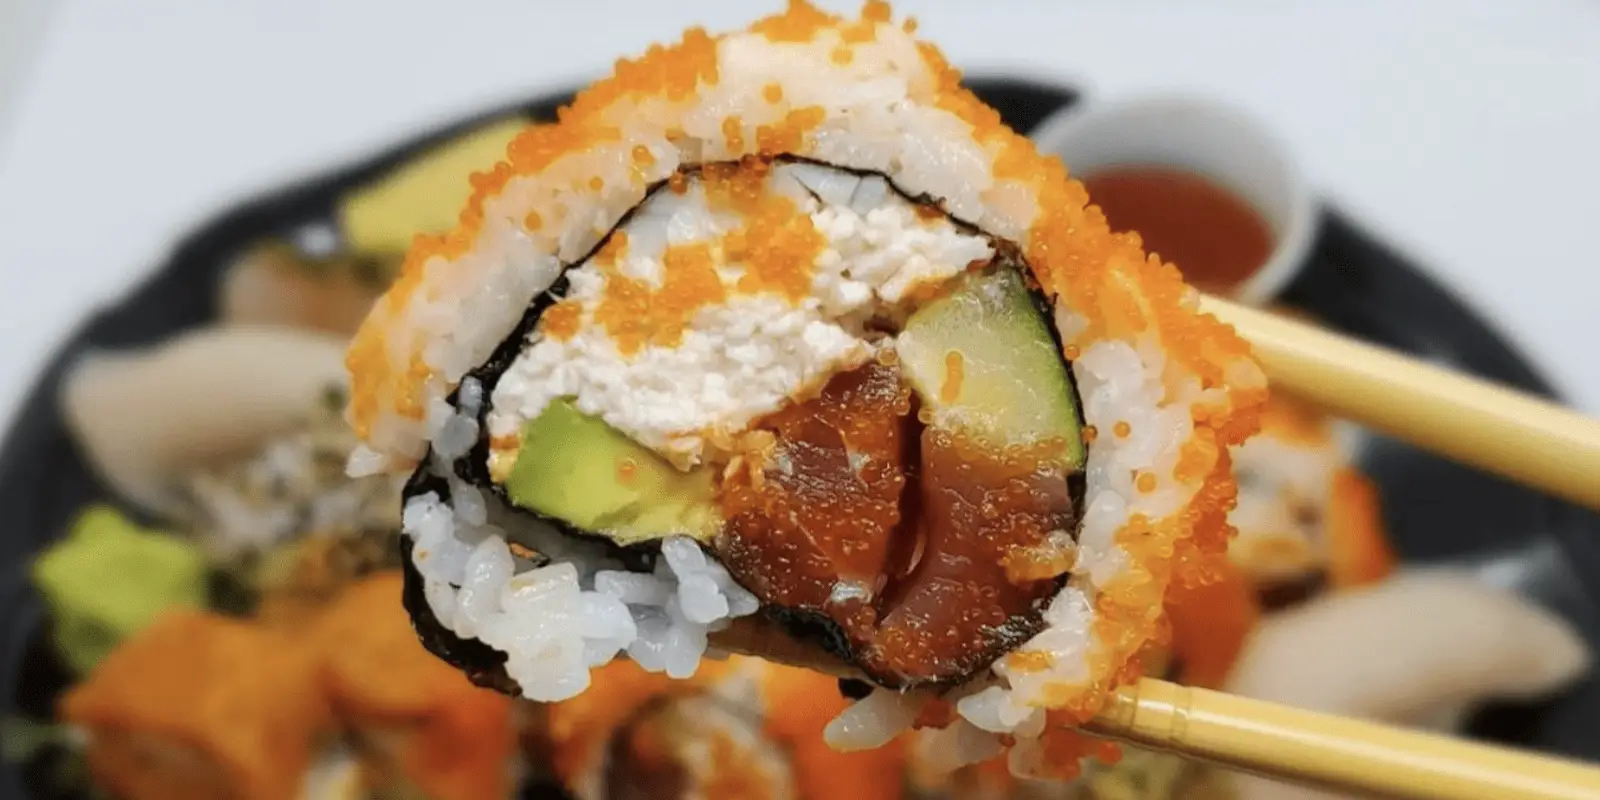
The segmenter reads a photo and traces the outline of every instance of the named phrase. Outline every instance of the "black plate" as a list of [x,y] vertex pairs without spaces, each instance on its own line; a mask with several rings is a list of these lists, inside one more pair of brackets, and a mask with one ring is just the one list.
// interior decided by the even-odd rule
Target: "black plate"
[[[85,349],[147,345],[214,318],[221,270],[239,252],[264,236],[294,235],[299,230],[333,225],[335,204],[344,193],[445,139],[510,113],[549,118],[566,94],[497,110],[426,135],[364,163],[260,197],[224,213],[185,238],[155,273],[123,300],[92,316],[59,351],[24,402],[0,450],[0,508],[6,509],[5,535],[0,537],[0,718],[21,711],[43,716],[65,684],[65,674],[49,655],[40,603],[26,583],[25,566],[32,553],[63,532],[72,517],[85,503],[110,498],[107,489],[91,474],[64,427],[55,398],[64,368]],[[1464,560],[1481,565],[1567,617],[1600,646],[1600,608],[1592,594],[1600,583],[1600,518],[1490,477],[1440,461],[1397,442],[1373,438],[1362,447],[1361,466],[1378,482],[1391,535],[1400,554],[1408,561]],[[1309,265],[1288,291],[1286,301],[1351,334],[1430,357],[1549,397],[1554,391],[1529,362],[1445,288],[1334,209],[1328,209]],[[1470,732],[1484,738],[1600,760],[1600,685],[1591,679],[1564,696],[1537,706],[1495,708],[1476,717]],[[968,83],[1014,127],[1025,131],[1076,98],[1069,88],[1013,79],[979,78]],[[0,797],[25,797],[22,771],[10,763],[0,768]]]

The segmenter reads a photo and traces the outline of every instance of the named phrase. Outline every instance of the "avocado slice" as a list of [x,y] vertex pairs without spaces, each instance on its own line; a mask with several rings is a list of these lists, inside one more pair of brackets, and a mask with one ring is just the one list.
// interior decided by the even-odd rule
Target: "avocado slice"
[[202,608],[206,596],[206,557],[196,545],[169,533],[143,528],[110,506],[96,505],[78,515],[66,537],[41,554],[32,566],[32,579],[51,608],[56,629],[55,644],[64,661],[80,675],[91,671],[122,641],[139,632],[170,608]]
[[1018,271],[1004,266],[989,272],[969,274],[955,290],[914,312],[897,338],[897,354],[907,377],[922,403],[933,411],[932,425],[964,431],[1000,446],[1028,445],[1056,438],[1065,440],[1064,459],[1070,469],[1082,469],[1084,454],[1077,397],[1063,356],[1046,319]]
[[568,399],[554,401],[536,417],[524,424],[515,464],[504,485],[513,504],[561,521],[587,533],[599,535],[625,546],[674,535],[684,535],[707,542],[721,526],[715,502],[712,471],[702,467],[686,473],[599,419],[580,413]]

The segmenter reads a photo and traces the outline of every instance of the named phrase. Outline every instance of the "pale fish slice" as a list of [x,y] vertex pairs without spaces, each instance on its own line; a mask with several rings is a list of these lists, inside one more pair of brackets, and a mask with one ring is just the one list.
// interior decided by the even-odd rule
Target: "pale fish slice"
[[122,496],[152,511],[170,511],[177,499],[172,490],[173,481],[184,473],[227,458],[242,456],[302,424],[328,390],[343,385],[345,342],[338,337],[281,327],[235,326],[199,329],[143,350],[88,352],[68,370],[60,395],[66,422],[94,469]]
[[[1300,608],[1271,617],[1260,626],[1235,669],[1226,689],[1236,694],[1322,711],[1419,727],[1452,726],[1472,707],[1493,699],[1530,699],[1553,693],[1580,677],[1591,666],[1591,656],[1580,637],[1564,620],[1512,593],[1452,569],[1414,570],[1368,588],[1322,597]],[[1242,800],[1334,797],[1339,796],[1239,775],[1236,782]]]
[[[275,244],[255,248],[236,261],[226,273],[219,294],[220,316],[224,323],[242,325],[286,325],[348,336],[353,335],[388,281],[378,258],[358,254],[339,260],[310,261],[283,244]],[[363,277],[358,268],[363,263],[370,274]]]

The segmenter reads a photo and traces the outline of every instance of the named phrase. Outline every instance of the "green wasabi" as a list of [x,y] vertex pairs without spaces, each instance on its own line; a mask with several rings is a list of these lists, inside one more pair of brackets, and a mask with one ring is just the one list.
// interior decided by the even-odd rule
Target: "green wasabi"
[[207,565],[203,554],[192,544],[158,531],[145,530],[110,507],[94,506],[81,513],[65,538],[41,554],[33,566],[32,577],[51,609],[55,626],[55,644],[66,664],[81,674],[89,672],[126,637],[140,630],[166,610],[179,607],[198,608],[205,602]]

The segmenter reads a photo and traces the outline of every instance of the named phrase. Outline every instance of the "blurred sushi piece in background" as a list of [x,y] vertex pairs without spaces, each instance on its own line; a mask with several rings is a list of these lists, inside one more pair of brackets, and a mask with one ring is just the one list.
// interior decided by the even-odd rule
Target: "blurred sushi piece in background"
[[749,657],[733,656],[724,661],[709,662],[691,679],[675,680],[622,659],[596,670],[594,690],[545,707],[545,747],[554,772],[578,799],[633,798],[659,800],[724,797],[823,800],[846,797],[868,800],[892,800],[902,795],[902,747],[897,744],[874,750],[846,753],[833,750],[823,741],[823,727],[848,704],[834,678]]
[[529,121],[515,116],[486,122],[399,165],[369,183],[354,188],[338,199],[333,216],[324,226],[311,226],[294,236],[261,240],[236,257],[227,269],[218,294],[221,322],[234,325],[279,325],[316,330],[347,337],[354,334],[373,303],[399,274],[403,254],[418,234],[438,234],[449,230],[471,191],[470,174],[490,168]]
[[82,729],[87,738],[86,759],[95,782],[121,800],[277,800],[295,797],[322,741],[332,737],[334,720],[317,686],[318,660],[296,637],[205,612],[172,611],[122,645],[61,701],[61,719]]
[[362,758],[371,785],[435,800],[485,800],[508,797],[520,776],[516,757],[519,739],[510,698],[472,686],[463,676],[422,649],[398,600],[402,581],[398,571],[386,571],[363,579],[347,588],[322,614],[313,631],[322,656],[321,687],[350,737],[350,748]]
[[1379,581],[1393,569],[1395,558],[1384,531],[1379,498],[1373,483],[1352,464],[1346,436],[1339,435],[1343,424],[1287,393],[1275,391],[1262,415],[1262,431],[1233,450],[1235,474],[1239,487],[1238,503],[1228,518],[1238,531],[1229,549],[1234,560],[1258,586],[1264,607],[1275,609],[1302,602],[1327,588],[1346,588]]
[[171,610],[126,640],[61,701],[61,720],[81,731],[93,780],[121,800],[168,800],[236,798],[243,800],[369,800],[396,796],[439,800],[497,800],[511,797],[530,769],[519,746],[523,721],[510,698],[477,687],[421,647],[397,598],[402,577],[392,569],[351,582],[314,617],[293,628],[199,611]]

